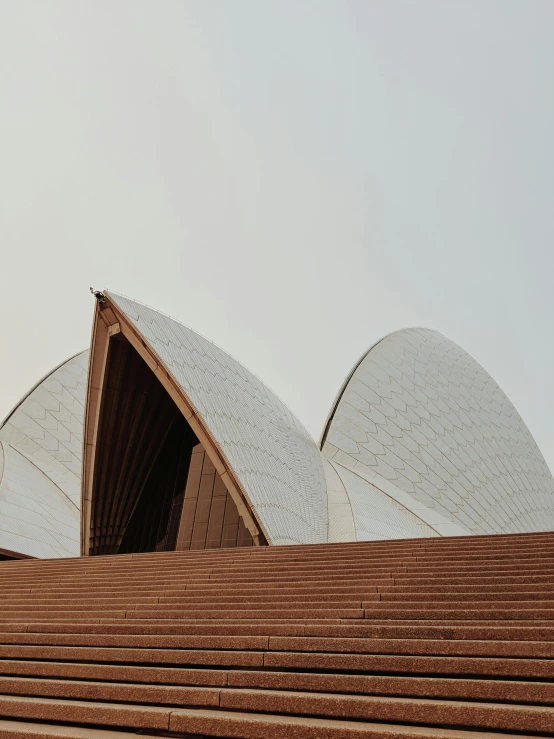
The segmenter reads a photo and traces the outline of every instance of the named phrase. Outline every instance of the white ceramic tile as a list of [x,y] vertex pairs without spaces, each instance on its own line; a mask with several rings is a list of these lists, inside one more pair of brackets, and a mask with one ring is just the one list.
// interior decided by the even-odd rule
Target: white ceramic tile
[[82,451],[82,431],[88,367],[88,350],[73,357],[54,370],[24,397],[0,427],[0,440],[5,452],[4,472],[0,477],[0,547],[35,557],[53,557],[76,556],[79,552],[80,520],[80,487]]
[[[134,301],[110,292],[109,296],[130,319],[172,373],[202,417],[241,483],[256,516],[272,543],[319,543],[327,540],[328,518],[327,494],[322,459],[316,443],[289,409],[255,376],[224,351],[179,322]],[[349,449],[353,449],[350,438],[338,429],[330,442],[341,450],[341,439],[349,440]],[[344,423],[351,433],[366,435],[345,418]]]
[[[376,428],[363,426],[368,438],[363,441],[351,434],[349,440],[342,439],[340,463],[353,468],[369,450],[376,455],[375,471],[410,495],[413,511],[418,510],[418,503],[431,497],[453,525],[441,524],[441,534],[448,532],[505,533],[554,529],[554,480],[532,436],[508,398],[483,368],[456,344],[435,331],[415,328],[396,332],[379,341],[365,356],[344,388],[334,412],[334,419],[340,419],[347,405],[348,420],[357,427],[356,413],[372,420]],[[384,409],[394,409],[396,415],[389,420],[400,433],[394,433],[394,444],[389,446],[383,419]],[[496,512],[492,519],[488,511],[493,504]],[[327,434],[328,440],[333,434],[333,420]],[[349,429],[343,425],[343,438]],[[389,372],[394,367],[394,379]]]

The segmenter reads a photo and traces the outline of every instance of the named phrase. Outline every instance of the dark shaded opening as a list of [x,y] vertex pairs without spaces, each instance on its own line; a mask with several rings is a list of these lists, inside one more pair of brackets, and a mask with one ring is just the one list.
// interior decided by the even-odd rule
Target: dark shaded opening
[[181,518],[185,490],[189,469],[192,449],[199,441],[184,418],[175,406],[176,415],[165,441],[159,452],[128,525],[119,548],[119,553],[158,551],[170,551],[175,549]]
[[[151,369],[122,334],[110,338],[100,412],[91,507],[91,533],[89,554],[93,555],[253,545],[252,538],[239,516],[236,506],[188,423]],[[194,451],[196,462],[191,473],[191,461]]]

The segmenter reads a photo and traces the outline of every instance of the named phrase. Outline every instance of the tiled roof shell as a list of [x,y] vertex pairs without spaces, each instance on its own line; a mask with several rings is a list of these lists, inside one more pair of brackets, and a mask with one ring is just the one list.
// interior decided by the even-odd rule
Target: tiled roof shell
[[321,456],[316,443],[292,412],[264,383],[225,351],[183,324],[144,305],[109,291],[108,295],[152,348],[187,396],[225,456],[241,484],[248,501],[269,542],[273,544],[317,543],[326,542],[328,519],[326,485]]
[[433,330],[414,328],[389,334],[369,350],[346,382],[332,411],[323,442],[323,454],[334,462],[362,476],[441,534],[482,534],[528,532],[554,529],[554,480],[529,430],[507,397],[490,375],[466,352],[453,342]]
[[80,497],[83,421],[88,361],[88,350],[69,359],[46,376],[20,401],[0,427],[0,549],[36,557],[57,557],[74,556],[79,553]]

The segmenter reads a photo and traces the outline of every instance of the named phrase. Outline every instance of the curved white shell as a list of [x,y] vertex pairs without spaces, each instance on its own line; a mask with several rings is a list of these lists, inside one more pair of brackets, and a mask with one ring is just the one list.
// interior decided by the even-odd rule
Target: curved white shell
[[225,456],[241,484],[252,510],[271,544],[319,543],[327,541],[327,494],[321,454],[315,442],[291,411],[254,375],[226,352],[186,326],[150,308],[122,296],[110,292],[106,293],[155,352],[189,399]]
[[509,400],[492,378],[473,358],[452,341],[432,330],[414,328],[396,332],[387,336],[369,350],[347,381],[331,414],[324,437],[323,452],[326,457],[358,473],[442,535],[511,533],[554,529],[554,480],[530,432]]
[[54,557],[75,556],[79,555],[80,515],[80,484],[81,474],[83,422],[88,362],[88,351],[84,351],[66,361],[41,380],[17,405],[0,427],[0,440],[3,462],[0,466],[0,549],[35,557]]

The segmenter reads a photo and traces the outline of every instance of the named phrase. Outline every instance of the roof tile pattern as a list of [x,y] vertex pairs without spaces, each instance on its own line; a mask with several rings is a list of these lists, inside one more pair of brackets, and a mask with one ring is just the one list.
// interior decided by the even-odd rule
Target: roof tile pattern
[[[438,536],[437,532],[392,498],[386,495],[376,486],[346,467],[331,461],[347,492],[352,509],[356,531],[356,541],[384,540],[427,537]],[[345,539],[336,539],[340,541]]]
[[59,488],[31,462],[13,447],[0,441],[4,458],[3,472],[0,487],[0,548],[40,558],[69,557],[79,555],[80,511]]
[[54,557],[73,556],[79,553],[79,520],[83,422],[88,364],[88,350],[69,359],[44,378],[14,409],[0,428],[0,442],[4,451],[4,464],[0,468],[0,548],[37,557]]
[[541,531],[554,528],[554,480],[531,434],[510,401],[486,371],[464,350],[437,332],[425,329],[406,329],[389,335],[375,345],[357,366],[339,398],[323,447],[324,453],[335,461],[385,480],[403,492],[403,503],[417,512],[422,506],[467,531],[480,534]]
[[80,505],[80,485],[82,458],[83,424],[88,368],[88,351],[83,351],[65,362],[44,378],[16,407],[0,427],[0,439],[9,443],[25,455],[71,498],[75,505]]
[[327,506],[326,487],[322,461],[317,445],[292,412],[256,377],[226,352],[184,325],[150,308],[109,291],[108,296],[123,312],[153,349],[188,397],[226,457],[240,482],[262,528],[271,544],[317,543],[327,541]]

